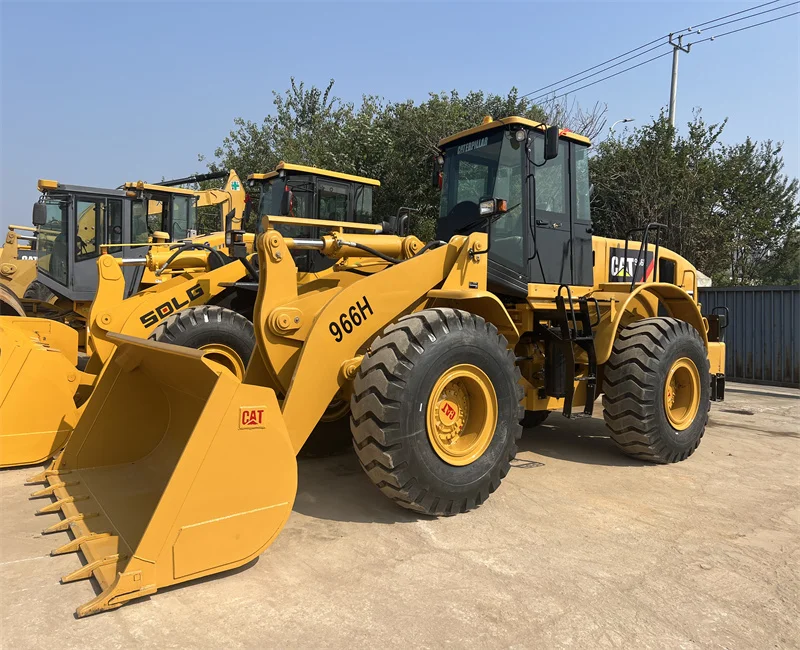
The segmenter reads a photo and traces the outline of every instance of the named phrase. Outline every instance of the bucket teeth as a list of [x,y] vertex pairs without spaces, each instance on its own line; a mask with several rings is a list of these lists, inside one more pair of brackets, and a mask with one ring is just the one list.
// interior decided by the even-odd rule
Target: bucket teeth
[[82,495],[84,496],[66,497],[56,501],[40,509],[36,513],[37,515],[41,514],[57,512],[66,504],[82,500],[89,499],[88,495]]
[[61,578],[62,584],[90,578],[95,570],[103,566],[116,563],[127,558],[118,554],[114,554],[94,561]]
[[72,472],[69,470],[60,470],[48,469],[27,478],[25,482],[27,484],[46,483],[49,476],[63,476]]
[[36,498],[53,495],[58,488],[77,485],[80,482],[76,481],[68,482],[61,481],[61,482],[54,483],[47,487],[39,490],[37,490],[30,494],[30,498]]
[[111,533],[105,532],[100,533],[90,533],[77,538],[51,551],[51,556],[59,555],[77,551],[80,549],[80,545],[97,539],[106,538],[111,537]]
[[96,516],[97,516],[97,513],[81,513],[64,519],[43,530],[41,534],[47,534],[69,530],[73,523]]

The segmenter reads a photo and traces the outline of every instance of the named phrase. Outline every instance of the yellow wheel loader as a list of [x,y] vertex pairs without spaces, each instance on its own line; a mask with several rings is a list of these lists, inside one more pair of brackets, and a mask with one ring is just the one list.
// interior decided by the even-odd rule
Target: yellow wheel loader
[[[162,588],[243,565],[260,554],[274,540],[290,516],[297,486],[296,455],[334,400],[349,401],[354,448],[368,476],[380,490],[400,506],[431,515],[453,515],[483,504],[500,485],[515,454],[524,412],[560,411],[565,417],[590,416],[600,393],[610,434],[623,452],[660,463],[684,460],[697,448],[706,426],[710,401],[723,398],[725,345],[713,334],[721,329],[700,314],[695,268],[686,260],[659,245],[659,225],[646,226],[639,241],[593,238],[589,212],[588,139],[513,116],[485,123],[441,141],[442,198],[437,240],[424,245],[414,237],[389,234],[334,234],[308,238],[284,236],[267,215],[257,241],[259,285],[254,315],[256,347],[243,381],[198,351],[108,332],[107,338],[115,345],[69,442],[50,468],[31,479],[47,485],[32,495],[52,499],[38,512],[64,515],[44,531],[73,533],[53,554],[81,551],[87,562],[61,580],[96,579],[102,591],[76,611],[79,617],[114,608]],[[295,254],[315,250],[334,262],[327,276],[298,286]]]
[[26,296],[26,292],[31,284],[36,278],[37,271],[36,228],[27,226],[9,225],[4,244],[0,250],[0,315],[10,315],[21,316],[25,315],[21,300]]
[[[234,171],[193,176],[157,184],[127,183],[115,190],[62,184],[55,181],[40,179],[38,183],[42,196],[34,207],[34,224],[38,229],[38,275],[27,294],[39,300],[22,301],[28,315],[41,315],[64,321],[79,330],[82,346],[86,323],[97,286],[96,262],[102,248],[116,257],[143,257],[150,248],[157,247],[167,250],[172,242],[188,240],[215,248],[223,247],[226,215],[236,229],[243,217],[246,196],[240,180]],[[125,271],[126,297],[166,279],[145,267],[131,267]],[[219,206],[221,227],[219,232],[197,237],[197,209],[204,206]],[[209,190],[188,190],[173,185],[216,179],[226,178],[224,188]]]
[[[181,244],[150,246],[144,257],[115,258],[105,253],[96,260],[96,291],[88,320],[86,350],[91,356],[84,372],[75,372],[78,344],[76,330],[58,322],[37,323],[44,319],[0,319],[0,354],[7,363],[0,368],[0,418],[4,425],[0,437],[0,468],[43,462],[64,445],[93,386],[95,378],[115,347],[105,334],[115,332],[199,349],[242,379],[255,344],[252,321],[258,274],[247,258],[252,249],[253,236],[235,228],[241,221],[229,222],[226,256],[209,237],[194,238]],[[358,230],[377,233],[383,226],[362,222],[372,220],[371,211],[363,209],[365,193],[371,207],[371,191],[379,182],[329,171],[281,163],[275,171],[250,180],[263,185],[261,204],[264,210],[281,209],[302,215],[285,228],[300,229],[304,232]],[[304,450],[306,456],[329,455],[349,444],[347,402],[338,402],[330,408]],[[298,284],[309,282],[328,272],[318,259],[298,257]],[[127,299],[131,268],[139,270],[139,277],[156,279],[149,286]],[[32,418],[31,387],[44,384],[53,398],[39,403]],[[344,188],[344,199],[337,202],[338,214],[326,209],[328,187]],[[334,220],[316,219],[321,212],[329,214]],[[314,204],[304,195],[317,197]],[[139,192],[150,186],[137,185]],[[221,241],[223,233],[212,236]],[[153,194],[142,198],[153,201]]]

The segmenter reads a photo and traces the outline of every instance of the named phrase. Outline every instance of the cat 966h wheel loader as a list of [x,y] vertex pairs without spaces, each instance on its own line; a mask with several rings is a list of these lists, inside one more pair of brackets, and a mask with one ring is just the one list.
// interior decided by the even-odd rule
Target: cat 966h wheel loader
[[[263,233],[258,237],[259,287],[254,317],[257,345],[243,381],[196,351],[109,333],[115,346],[70,440],[49,471],[34,478],[48,485],[34,494],[55,498],[39,512],[63,512],[64,518],[45,532],[68,530],[74,535],[53,553],[82,552],[87,562],[62,581],[94,577],[103,591],[76,611],[81,616],[116,607],[166,586],[240,566],[257,556],[274,540],[290,515],[297,485],[296,454],[334,399],[350,401],[353,444],[365,471],[379,489],[401,506],[432,515],[452,515],[481,505],[501,483],[514,456],[524,411],[589,415],[601,391],[610,434],[624,452],[661,463],[682,460],[693,452],[703,435],[710,398],[722,395],[724,344],[714,340],[697,304],[696,271],[685,259],[658,245],[656,225],[645,230],[641,242],[591,238],[585,138],[519,118],[490,121],[441,142],[442,206],[438,229],[441,240],[422,246],[416,238],[387,234],[326,235],[318,238],[285,238],[265,216]],[[317,250],[335,262],[326,278],[298,287],[293,251]]]

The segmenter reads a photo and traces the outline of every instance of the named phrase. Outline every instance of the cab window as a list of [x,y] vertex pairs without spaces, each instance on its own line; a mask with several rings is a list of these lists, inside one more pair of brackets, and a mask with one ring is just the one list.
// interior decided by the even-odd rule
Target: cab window
[[47,207],[47,221],[39,230],[37,244],[38,255],[37,264],[38,270],[46,274],[63,285],[67,285],[68,251],[68,209],[69,203],[66,199],[48,198],[44,200]]
[[104,231],[105,212],[104,200],[97,200],[77,199],[76,204],[77,223],[76,236],[76,260],[80,261],[98,256],[99,247],[98,234]]
[[172,196],[172,228],[171,237],[173,241],[177,241],[189,238],[195,234],[196,214],[196,201],[194,196]]
[[120,251],[123,240],[122,223],[122,216],[123,204],[121,199],[108,199],[107,210],[107,227],[108,229],[106,241],[109,245],[109,252],[112,253]]
[[[568,143],[563,140],[559,142],[558,156],[548,161],[543,165],[534,169],[536,204],[537,214],[541,211],[565,216],[568,211],[567,186],[566,180],[568,159]],[[544,159],[544,140],[543,136],[538,135],[534,138],[533,161],[537,163]]]
[[574,146],[575,171],[576,191],[576,219],[580,221],[591,222],[590,209],[590,187],[589,172],[588,147],[576,144]]
[[356,186],[355,195],[355,218],[356,222],[365,223],[373,223],[373,187],[364,185]]
[[131,208],[132,213],[131,220],[131,232],[130,241],[134,244],[146,244],[149,238],[148,221],[148,216],[145,207],[145,201],[141,200],[132,201]]
[[320,219],[343,221],[347,218],[348,209],[348,190],[346,186],[328,182],[318,182],[319,211],[318,215]]

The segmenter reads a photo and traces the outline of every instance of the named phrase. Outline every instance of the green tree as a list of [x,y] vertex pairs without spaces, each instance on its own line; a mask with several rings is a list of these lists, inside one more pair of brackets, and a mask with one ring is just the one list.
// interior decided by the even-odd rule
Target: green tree
[[800,206],[798,202],[798,179],[789,180],[783,173],[784,166],[780,146],[768,141],[757,144],[748,138],[744,143],[721,148],[718,188],[720,195],[720,211],[723,215],[723,227],[730,245],[726,247],[728,263],[725,275],[732,284],[741,285],[780,283],[794,284],[800,280],[800,266],[798,262],[798,237],[800,225]]

